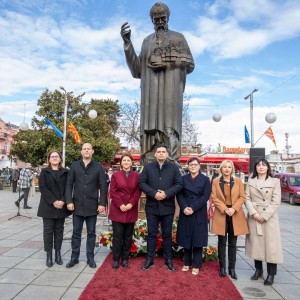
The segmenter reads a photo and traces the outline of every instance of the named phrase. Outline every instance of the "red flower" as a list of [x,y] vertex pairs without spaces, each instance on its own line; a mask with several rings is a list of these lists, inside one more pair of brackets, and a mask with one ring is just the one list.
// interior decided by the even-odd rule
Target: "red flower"
[[103,236],[100,240],[100,244],[104,245],[106,242],[106,240]]
[[133,243],[132,243],[130,251],[132,253],[136,253],[138,251],[138,247]]
[[161,248],[162,244],[162,239],[158,239],[157,242],[156,246],[156,250],[159,250]]

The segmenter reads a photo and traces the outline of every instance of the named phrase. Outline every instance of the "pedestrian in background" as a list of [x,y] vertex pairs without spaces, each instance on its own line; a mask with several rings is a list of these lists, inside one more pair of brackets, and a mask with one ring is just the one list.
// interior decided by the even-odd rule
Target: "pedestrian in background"
[[219,277],[226,277],[226,253],[227,235],[228,237],[228,259],[229,263],[228,268],[229,275],[234,279],[238,279],[235,270],[237,245],[237,236],[246,234],[249,232],[244,212],[242,206],[245,200],[245,193],[243,183],[241,179],[235,177],[235,170],[233,162],[230,160],[225,160],[220,164],[219,171],[220,177],[214,179],[212,183],[212,192],[211,197],[214,204],[215,208],[211,232],[218,235],[218,255],[220,267]]
[[21,200],[24,199],[24,204],[23,208],[25,209],[29,209],[33,208],[29,206],[28,203],[28,198],[31,185],[32,187],[32,182],[34,178],[33,174],[31,170],[32,169],[32,165],[30,163],[26,163],[24,168],[20,171],[20,178],[19,176],[20,187],[23,191],[23,195],[15,202],[15,204],[18,208]]
[[245,255],[254,259],[255,268],[255,272],[251,279],[256,280],[263,275],[263,267],[262,262],[267,262],[267,277],[264,282],[264,285],[272,285],[274,281],[274,277],[277,272],[277,264],[283,262],[282,250],[278,212],[281,201],[281,195],[280,180],[277,178],[272,178],[272,171],[269,163],[266,159],[262,158],[256,161],[254,165],[253,175],[249,178],[246,190],[246,207],[248,211],[248,217],[249,233],[246,237]]
[[62,265],[63,263],[61,256],[61,249],[63,238],[65,218],[72,213],[66,208],[65,190],[68,171],[62,167],[62,157],[59,151],[55,150],[51,150],[47,156],[47,167],[42,170],[39,179],[39,188],[41,195],[37,215],[43,218],[43,231],[44,249],[47,254],[46,259],[46,264],[49,268],[53,266],[53,259],[52,255],[53,247],[55,250],[55,261],[58,265]]
[[12,190],[15,194],[17,191],[17,186],[20,174],[18,167],[19,166],[15,166],[12,171]]

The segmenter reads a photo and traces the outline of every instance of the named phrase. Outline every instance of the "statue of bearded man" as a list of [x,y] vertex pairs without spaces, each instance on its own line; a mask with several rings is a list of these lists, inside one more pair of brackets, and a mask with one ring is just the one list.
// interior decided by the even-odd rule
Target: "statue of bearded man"
[[183,102],[183,96],[186,80],[186,75],[190,73],[194,70],[194,61],[188,45],[184,36],[180,33],[172,31],[168,29],[168,24],[170,13],[168,6],[159,2],[154,4],[150,11],[150,15],[155,31],[144,39],[139,57],[137,56],[131,41],[131,31],[128,23],[123,24],[121,28],[121,33],[124,43],[124,50],[127,64],[133,77],[141,79],[141,114],[140,121],[141,149],[143,162],[147,162],[151,160],[153,156],[153,149],[159,144],[164,144],[168,146],[170,160],[176,160],[180,157],[181,153],[182,112]]

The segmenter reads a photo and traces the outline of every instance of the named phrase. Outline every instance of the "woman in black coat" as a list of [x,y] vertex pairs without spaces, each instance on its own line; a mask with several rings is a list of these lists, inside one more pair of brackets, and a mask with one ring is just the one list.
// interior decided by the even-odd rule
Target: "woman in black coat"
[[208,245],[208,227],[207,206],[207,202],[210,196],[211,190],[211,186],[209,178],[200,172],[200,162],[197,157],[192,157],[187,161],[189,174],[183,176],[183,189],[177,196],[177,200],[180,207],[180,212],[177,230],[177,243],[184,248],[184,265],[181,271],[188,271],[191,265],[192,267],[192,274],[197,275],[202,265],[202,257],[203,247]]
[[68,171],[61,167],[62,161],[62,155],[56,150],[51,150],[47,157],[48,166],[42,170],[39,179],[39,187],[41,194],[40,202],[37,215],[43,218],[43,227],[44,249],[47,254],[46,264],[49,268],[53,266],[52,255],[53,244],[54,242],[55,256],[55,262],[60,265],[64,264],[61,257],[61,248],[63,237],[65,217],[71,214],[67,209],[65,201],[65,189]]

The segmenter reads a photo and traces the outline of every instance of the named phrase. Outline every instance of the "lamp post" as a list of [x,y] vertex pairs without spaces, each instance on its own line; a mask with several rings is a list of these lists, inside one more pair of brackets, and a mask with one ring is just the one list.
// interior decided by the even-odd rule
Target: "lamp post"
[[64,109],[64,119],[63,136],[62,154],[63,161],[62,164],[63,167],[65,167],[65,163],[66,149],[66,140],[67,122],[67,116],[68,100],[67,93],[63,86],[59,88],[63,91],[64,91],[65,104]]
[[259,89],[254,89],[251,93],[244,98],[246,101],[249,97],[250,99],[250,129],[251,139],[250,137],[251,148],[254,147],[254,135],[253,118],[253,93],[257,92],[258,90]]

